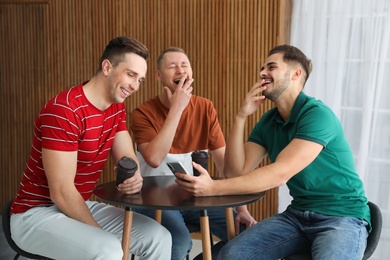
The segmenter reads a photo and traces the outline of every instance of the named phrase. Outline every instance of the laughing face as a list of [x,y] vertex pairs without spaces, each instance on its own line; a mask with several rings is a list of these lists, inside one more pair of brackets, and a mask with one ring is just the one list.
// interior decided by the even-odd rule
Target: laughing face
[[290,82],[290,78],[291,70],[288,66],[288,64],[283,61],[283,53],[277,53],[268,57],[265,62],[261,70],[260,75],[263,82],[262,85],[268,88],[262,92],[264,96],[274,102],[278,99],[281,94],[288,88]]
[[166,86],[174,93],[181,78],[186,77],[186,79],[192,79],[192,70],[190,62],[186,54],[179,52],[167,52],[161,61],[160,70],[156,71],[156,76],[161,82],[163,86]]
[[139,90],[140,84],[145,78],[146,73],[147,69],[147,64],[145,59],[138,55],[134,53],[127,53],[124,61],[120,62],[116,67],[112,67],[109,73],[107,78],[109,87],[108,90],[108,94],[112,102],[117,103],[122,103],[129,96]]

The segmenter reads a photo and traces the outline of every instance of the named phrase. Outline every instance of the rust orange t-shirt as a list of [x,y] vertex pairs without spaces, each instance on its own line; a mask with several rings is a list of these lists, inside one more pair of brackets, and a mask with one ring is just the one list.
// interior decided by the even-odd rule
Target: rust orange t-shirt
[[[141,155],[136,153],[140,160],[141,172],[142,176],[149,175],[164,175],[171,174],[168,168],[166,168],[165,163],[171,161],[181,161],[186,165],[188,170],[192,172],[190,157],[190,153],[195,150],[213,150],[226,146],[225,139],[219,124],[217,112],[210,100],[199,96],[192,96],[189,103],[183,112],[178,126],[175,135],[172,145],[165,161],[158,168],[152,169],[145,169],[148,168]],[[130,122],[134,140],[137,145],[151,141],[158,133],[162,127],[169,111],[161,102],[157,96],[142,104],[132,112]]]

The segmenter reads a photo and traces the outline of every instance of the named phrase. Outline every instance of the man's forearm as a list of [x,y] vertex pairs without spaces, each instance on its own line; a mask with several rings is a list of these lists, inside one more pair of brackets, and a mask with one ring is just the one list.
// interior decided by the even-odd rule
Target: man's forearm
[[164,123],[159,131],[155,137],[145,146],[140,149],[140,151],[146,162],[152,167],[158,167],[167,155],[172,145],[179,122],[181,117],[181,113],[177,113],[171,109]]
[[76,193],[69,191],[62,195],[57,194],[57,196],[52,196],[53,201],[60,210],[62,212],[69,217],[86,224],[100,228],[100,227],[92,216],[92,215],[85,202],[77,190]]
[[225,169],[224,173],[227,178],[236,176],[237,173],[242,171],[245,161],[245,152],[243,140],[245,124],[246,122],[246,117],[236,116],[233,126],[228,137],[225,155],[225,163],[224,169]]

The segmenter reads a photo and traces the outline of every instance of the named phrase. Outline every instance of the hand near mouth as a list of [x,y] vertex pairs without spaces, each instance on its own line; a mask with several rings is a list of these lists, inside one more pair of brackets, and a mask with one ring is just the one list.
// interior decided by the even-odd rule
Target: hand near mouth
[[192,88],[191,84],[193,83],[194,79],[188,79],[186,74],[179,81],[177,85],[177,87],[174,93],[172,93],[170,89],[164,85],[164,89],[171,109],[177,109],[179,113],[180,112],[181,112],[185,109],[189,102],[192,95],[193,86]]
[[253,86],[247,94],[239,111],[237,115],[237,116],[245,118],[254,113],[259,107],[259,106],[265,102],[265,96],[261,94],[263,93],[261,92],[268,88],[267,87],[266,84],[268,84],[266,80],[263,79],[253,85]]

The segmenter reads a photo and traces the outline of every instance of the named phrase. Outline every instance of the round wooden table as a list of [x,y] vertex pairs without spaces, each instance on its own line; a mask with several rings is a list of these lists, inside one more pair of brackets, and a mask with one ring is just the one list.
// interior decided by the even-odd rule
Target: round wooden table
[[133,212],[132,208],[151,209],[155,210],[156,221],[161,222],[161,210],[199,210],[201,214],[200,224],[201,223],[202,246],[204,259],[211,259],[210,235],[209,224],[207,213],[207,209],[225,208],[229,239],[235,237],[232,207],[244,205],[252,203],[262,198],[266,192],[256,194],[200,197],[195,197],[180,187],[175,181],[175,176],[150,176],[144,178],[143,187],[140,193],[130,195],[119,192],[116,187],[115,181],[100,185],[95,188],[94,193],[98,198],[104,202],[114,205],[125,207],[125,213],[123,233],[122,246],[124,254],[123,259],[128,259]]

